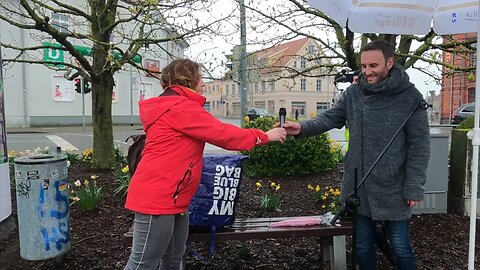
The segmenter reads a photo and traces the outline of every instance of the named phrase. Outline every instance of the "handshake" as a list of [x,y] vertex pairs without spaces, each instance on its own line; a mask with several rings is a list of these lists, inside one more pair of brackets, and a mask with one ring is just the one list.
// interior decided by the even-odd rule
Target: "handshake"
[[274,125],[274,127],[270,130],[266,132],[267,135],[270,143],[272,141],[277,141],[283,143],[285,140],[287,135],[296,135],[300,134],[301,130],[301,125],[297,122],[286,121],[286,109],[282,107],[279,111],[279,119],[280,121]]

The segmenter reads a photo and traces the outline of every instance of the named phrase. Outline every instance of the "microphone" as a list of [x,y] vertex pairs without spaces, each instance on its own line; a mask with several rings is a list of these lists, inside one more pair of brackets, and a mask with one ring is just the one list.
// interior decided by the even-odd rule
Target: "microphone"
[[286,109],[283,107],[279,109],[279,113],[280,127],[284,128],[283,127],[286,119]]

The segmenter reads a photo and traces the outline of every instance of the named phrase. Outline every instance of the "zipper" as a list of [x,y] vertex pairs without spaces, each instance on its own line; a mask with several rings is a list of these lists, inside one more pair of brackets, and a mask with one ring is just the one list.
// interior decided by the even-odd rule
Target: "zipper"
[[175,205],[179,194],[191,180],[191,171],[194,165],[194,163],[190,163],[189,167],[185,172],[183,177],[178,183],[175,191],[173,195],[174,203]]

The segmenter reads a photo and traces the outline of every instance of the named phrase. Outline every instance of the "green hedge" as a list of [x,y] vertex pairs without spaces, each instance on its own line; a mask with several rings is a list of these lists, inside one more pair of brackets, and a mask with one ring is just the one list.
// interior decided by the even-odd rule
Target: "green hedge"
[[[283,144],[277,143],[270,143],[267,145],[255,148],[249,151],[241,152],[250,158],[244,163],[245,173],[249,176],[278,176],[301,175],[307,175],[331,169],[338,164],[335,151],[331,150],[330,140],[327,133],[321,135],[304,139],[296,139],[290,136]],[[273,118],[259,118],[246,124],[245,128],[258,128],[266,131],[272,128],[275,121]]]

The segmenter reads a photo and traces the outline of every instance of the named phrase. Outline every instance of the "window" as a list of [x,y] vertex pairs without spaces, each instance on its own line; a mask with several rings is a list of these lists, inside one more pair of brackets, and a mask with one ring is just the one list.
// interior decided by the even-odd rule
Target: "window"
[[254,103],[254,107],[259,108],[265,108],[265,101],[255,101]]
[[52,23],[53,28],[62,33],[67,33],[69,28],[69,19],[70,19],[68,15],[65,15],[56,13],[52,13],[51,17]]
[[316,91],[321,91],[322,89],[322,80],[318,79],[317,78],[316,85]]
[[308,48],[307,51],[308,49],[308,53],[313,54],[315,51],[315,46],[311,44],[309,44],[307,48]]
[[262,93],[264,93],[266,89],[266,85],[264,81],[262,81]]
[[255,92],[257,92],[258,94],[259,90],[259,83],[257,82],[255,82]]
[[295,116],[295,112],[297,109],[300,116],[305,116],[306,114],[306,102],[296,101],[292,101],[292,106],[291,115],[294,116]]
[[219,85],[216,85],[216,93],[220,93],[219,89]]
[[226,93],[225,91],[226,94],[224,95],[228,96],[229,94],[229,85],[225,85],[225,89]]
[[295,59],[293,62],[293,68],[297,68],[297,62]]
[[329,107],[328,102],[317,102],[316,105],[316,114],[318,115],[322,113],[328,109]]
[[271,113],[275,111],[275,101],[268,101],[268,111]]
[[300,90],[302,91],[306,91],[307,89],[306,83],[306,79],[304,77],[302,80],[301,78],[300,85]]
[[235,95],[236,93],[236,87],[235,86],[237,85],[233,84],[232,85],[232,95]]
[[306,69],[306,59],[304,58],[302,58],[300,64],[300,68],[304,69],[305,67]]
[[271,81],[273,82],[270,82],[269,88],[270,86],[270,91],[275,91],[276,90],[275,85],[275,81]]
[[210,101],[206,101],[204,105],[204,107],[206,111],[210,111]]

